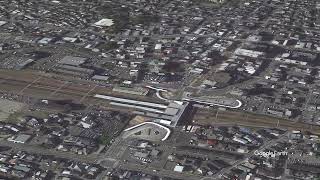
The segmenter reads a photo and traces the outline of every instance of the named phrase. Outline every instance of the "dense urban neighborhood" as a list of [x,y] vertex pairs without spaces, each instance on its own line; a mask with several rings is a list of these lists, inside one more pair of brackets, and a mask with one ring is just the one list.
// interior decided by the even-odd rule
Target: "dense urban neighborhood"
[[61,180],[215,180],[320,180],[320,1],[316,0],[40,0],[0,0],[0,179]]

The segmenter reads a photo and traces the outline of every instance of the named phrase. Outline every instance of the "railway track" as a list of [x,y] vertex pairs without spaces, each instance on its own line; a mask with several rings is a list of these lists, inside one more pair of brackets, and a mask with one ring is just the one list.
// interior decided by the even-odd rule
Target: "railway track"
[[[53,92],[61,86],[59,85],[52,84],[46,83],[38,83],[40,82],[32,84],[28,87],[29,91],[30,89],[37,90],[43,90],[48,91],[48,95],[49,94]],[[15,87],[17,88],[12,90],[14,91],[18,91],[20,88],[20,90],[27,86],[27,85],[32,82],[12,79],[6,79],[6,80],[1,82],[1,86],[8,86]],[[59,90],[59,93],[63,93],[71,95],[78,95],[83,96],[90,90],[88,89],[78,89],[66,86],[62,89]],[[0,80],[3,80],[3,78],[0,78]],[[0,89],[1,91],[1,87]]]
[[[34,96],[40,98],[51,98],[53,99],[66,98],[74,100],[75,102],[79,102],[85,98],[84,104],[92,105],[93,104],[103,104],[107,105],[106,101],[97,99],[92,96],[95,94],[103,94],[127,98],[128,96],[121,94],[116,94],[112,92],[111,88],[99,87],[92,89],[96,84],[76,84],[71,82],[66,85],[65,81],[43,76],[38,81],[34,81],[40,76],[25,77],[17,76],[17,78],[8,76],[0,72],[0,91],[8,93],[18,94],[23,89],[27,87],[25,91],[20,95]],[[320,134],[320,126],[312,125],[302,122],[294,122],[289,120],[271,117],[270,116],[251,114],[246,112],[226,110],[227,111],[219,111],[218,114],[215,110],[209,109],[207,110],[201,110],[196,112],[194,116],[194,122],[201,125],[209,125],[222,124],[239,125],[257,127],[275,127],[291,129],[307,130],[318,133]],[[152,102],[158,102],[160,101],[149,97],[135,96],[129,96],[135,99]],[[50,97],[54,91],[54,96]]]
[[279,118],[263,115],[253,114],[246,112],[234,111],[230,110],[222,111],[217,112],[216,110],[201,110],[195,113],[194,122],[200,125],[208,125],[223,124],[238,125],[254,127],[266,127],[283,128],[292,130],[296,130],[309,131],[320,134],[320,126],[306,123],[302,122],[297,122]]
[[[97,86],[96,84],[92,83],[82,84],[78,84],[70,82],[66,85],[66,81],[59,80],[46,77],[42,77],[42,78],[35,82],[34,82],[36,78],[26,78],[24,79],[20,77],[15,78],[9,77],[2,77],[0,72],[0,91],[5,92],[9,92],[17,94],[26,87],[27,87],[25,91],[33,90],[33,93],[22,92],[20,95],[26,94],[27,95],[33,96],[37,94],[37,91],[40,91],[45,94],[47,98],[53,95],[52,98],[58,98],[62,94],[70,96],[74,100],[78,101],[86,99],[97,99],[91,96],[95,94],[102,94],[120,97],[128,98],[132,98],[145,101],[159,103],[163,103],[163,102],[153,98],[141,96],[127,95],[119,93],[112,92],[112,88],[110,87]],[[11,88],[11,91],[7,90]]]

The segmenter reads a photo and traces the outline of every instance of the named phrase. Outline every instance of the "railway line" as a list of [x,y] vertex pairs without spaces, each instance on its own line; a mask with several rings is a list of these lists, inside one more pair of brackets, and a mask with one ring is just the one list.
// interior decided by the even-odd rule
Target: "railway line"
[[264,127],[283,128],[291,130],[297,130],[308,131],[320,134],[320,126],[316,125],[312,125],[307,123],[301,122],[297,122],[270,116],[264,115],[253,114],[245,112],[230,110],[221,111],[217,110],[198,110],[194,116],[194,123],[201,125],[215,125],[219,124],[224,125],[239,125],[253,127]]
[[[95,98],[94,99],[93,95],[98,92],[92,88],[95,86],[88,86],[88,88],[83,87],[81,88],[77,88],[78,85],[73,85],[69,82],[67,86],[62,80],[59,84],[50,83],[46,82],[42,83],[42,82],[33,83],[32,85],[28,86],[32,80],[29,80],[5,79],[0,77],[0,92],[14,95],[18,95],[22,96],[31,97],[38,99],[64,100],[66,99],[71,100],[75,103],[80,103],[88,106],[97,105],[104,109],[113,110],[119,111],[127,113],[131,113],[134,109],[128,109],[130,108],[125,109],[115,106],[109,105],[108,101]],[[24,93],[19,94],[17,93],[27,86],[29,87],[22,92]],[[103,90],[106,91],[104,94],[110,93],[110,90]]]
[[[27,96],[46,99],[46,98],[55,99],[71,99],[75,102],[81,103],[89,105],[96,104],[103,105],[106,107],[111,105],[105,101],[97,99],[92,96],[95,94],[102,94],[145,101],[165,103],[161,101],[150,97],[138,96],[130,96],[123,94],[113,93],[111,88],[99,86],[93,83],[68,82],[64,80],[55,79],[48,76],[41,75],[15,76],[9,75],[0,71],[0,92],[16,94],[26,95]],[[239,125],[255,127],[272,127],[285,128],[299,130],[308,130],[320,134],[320,126],[312,125],[302,122],[294,122],[289,120],[272,117],[264,115],[250,114],[251,113],[232,110],[219,111],[212,109],[202,109],[195,112],[193,120],[196,124],[205,125],[225,124],[228,125]],[[125,109],[127,112],[129,109]]]
[[[13,89],[14,91],[19,89],[21,87],[25,87],[32,82],[19,80],[13,79],[6,79],[0,78],[1,82],[1,86],[6,86],[6,85],[15,87],[17,88]],[[50,91],[54,91],[60,87],[60,85],[57,85],[53,83],[37,82],[38,83],[34,83],[27,88],[28,89],[38,89]],[[90,90],[85,89],[75,88],[71,86],[65,86],[58,91],[61,92],[68,94],[75,95],[84,95],[88,91]],[[64,82],[61,82],[61,86],[62,84]],[[1,87],[0,89],[1,91]]]
[[[41,98],[48,98],[57,99],[61,98],[61,94],[67,95],[71,99],[81,102],[88,99],[97,99],[92,97],[95,94],[102,94],[128,98],[127,95],[119,93],[112,92],[112,88],[108,87],[100,86],[94,83],[73,82],[69,81],[60,80],[44,76],[38,77],[40,76],[24,77],[18,76],[16,77],[3,75],[0,71],[0,92],[7,92],[19,95],[39,96],[41,93]],[[143,96],[138,96],[130,95],[132,98],[145,101],[154,102],[163,102],[154,98]]]

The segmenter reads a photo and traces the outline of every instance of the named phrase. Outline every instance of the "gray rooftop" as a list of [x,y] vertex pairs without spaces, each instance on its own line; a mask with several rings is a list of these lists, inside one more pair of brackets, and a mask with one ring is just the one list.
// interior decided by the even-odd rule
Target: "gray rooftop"
[[69,65],[78,66],[84,63],[86,63],[84,62],[88,59],[87,58],[79,57],[70,56],[66,56],[58,62],[61,64],[64,64]]

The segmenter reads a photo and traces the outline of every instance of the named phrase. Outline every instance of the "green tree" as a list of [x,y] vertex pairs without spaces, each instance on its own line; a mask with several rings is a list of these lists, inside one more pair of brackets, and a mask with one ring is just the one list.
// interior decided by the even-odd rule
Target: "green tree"
[[105,145],[109,145],[112,138],[106,133],[103,133],[98,139],[98,143],[101,144]]

